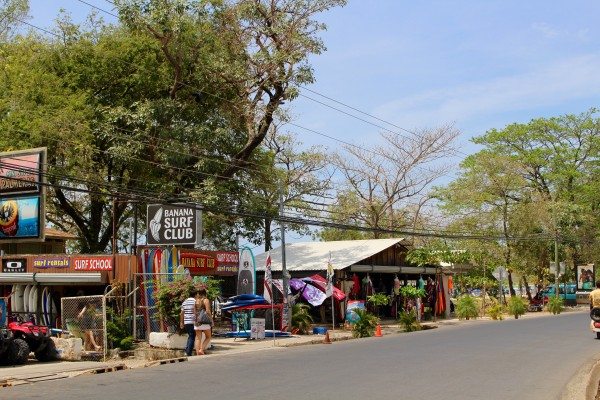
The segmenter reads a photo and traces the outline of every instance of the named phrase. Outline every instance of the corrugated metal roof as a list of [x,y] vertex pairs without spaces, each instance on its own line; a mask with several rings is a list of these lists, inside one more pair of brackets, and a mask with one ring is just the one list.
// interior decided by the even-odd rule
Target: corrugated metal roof
[[[286,267],[288,271],[309,271],[326,270],[328,262],[330,258],[334,269],[339,270],[346,268],[403,241],[403,238],[394,238],[392,239],[354,240],[340,241],[316,242],[303,242],[286,244]],[[282,260],[281,259],[281,247],[271,250],[272,271],[281,271]],[[264,271],[267,253],[263,253],[255,257],[256,267],[257,271]]]

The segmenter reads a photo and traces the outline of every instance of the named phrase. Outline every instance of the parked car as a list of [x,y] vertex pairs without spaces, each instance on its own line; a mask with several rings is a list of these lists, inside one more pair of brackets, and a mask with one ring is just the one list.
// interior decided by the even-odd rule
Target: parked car
[[[559,297],[562,297],[565,305],[576,305],[577,301],[576,295],[577,285],[574,283],[569,283],[565,284],[559,284]],[[544,301],[544,304],[547,303],[548,299],[555,296],[555,285],[550,285],[544,289],[543,289],[542,293]],[[566,294],[564,293],[566,288]]]

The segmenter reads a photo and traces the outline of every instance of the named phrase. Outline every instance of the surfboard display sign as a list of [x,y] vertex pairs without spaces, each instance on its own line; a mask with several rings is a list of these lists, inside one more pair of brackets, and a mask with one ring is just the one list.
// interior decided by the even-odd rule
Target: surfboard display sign
[[147,206],[147,245],[193,245],[200,244],[202,228],[202,218],[201,211],[195,205],[177,204],[171,205],[157,204]]
[[255,294],[255,262],[253,254],[250,248],[245,247],[241,249],[239,262],[240,262],[238,275],[237,290],[237,295],[246,294]]
[[25,273],[27,269],[27,259],[23,259],[2,259],[2,273]]

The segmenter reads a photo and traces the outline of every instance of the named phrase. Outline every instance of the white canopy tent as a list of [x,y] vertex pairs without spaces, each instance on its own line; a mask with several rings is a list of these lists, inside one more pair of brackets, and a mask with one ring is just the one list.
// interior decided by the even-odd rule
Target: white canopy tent
[[[334,270],[341,270],[356,264],[384,250],[397,245],[407,245],[404,238],[394,238],[390,239],[353,240],[341,241],[315,242],[303,242],[286,244],[286,268],[289,272],[312,271],[323,271],[327,269],[327,265],[330,260]],[[271,265],[272,271],[282,271],[282,247],[271,250]],[[264,271],[267,253],[255,256],[256,271]],[[378,266],[372,266],[376,271]]]

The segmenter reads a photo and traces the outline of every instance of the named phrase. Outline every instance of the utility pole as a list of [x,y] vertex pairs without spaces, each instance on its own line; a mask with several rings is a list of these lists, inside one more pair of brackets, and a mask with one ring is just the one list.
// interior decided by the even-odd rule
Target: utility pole
[[556,232],[555,241],[554,240],[555,254],[555,264],[556,268],[555,279],[555,295],[558,300],[559,297],[559,277],[560,269],[559,260],[559,256],[558,243],[559,245],[558,236],[558,232]]
[[291,314],[290,305],[288,297],[289,289],[289,277],[286,266],[285,232],[285,224],[283,220],[283,188],[280,186],[279,201],[280,201],[279,206],[281,237],[282,274],[283,298],[283,320],[285,325],[291,330]]

